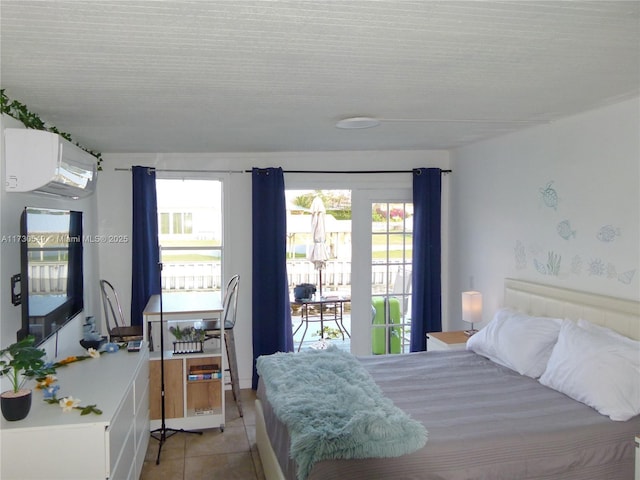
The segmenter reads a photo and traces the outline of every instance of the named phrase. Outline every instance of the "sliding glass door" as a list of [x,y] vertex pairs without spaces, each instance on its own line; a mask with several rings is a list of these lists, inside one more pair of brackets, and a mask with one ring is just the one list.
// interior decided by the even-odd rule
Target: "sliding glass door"
[[395,354],[409,352],[411,315],[410,310],[411,304],[413,208],[411,202],[381,201],[371,203],[371,301],[372,307],[371,354]]
[[[288,189],[286,193],[287,201],[287,263],[292,305],[292,318],[295,350],[319,347],[323,339],[339,347],[358,355],[401,353],[409,351],[411,290],[412,236],[413,207],[411,189],[366,188],[356,187],[349,190],[313,189]],[[327,258],[321,268],[317,268],[309,256],[315,245],[312,230],[312,205],[315,199],[321,199],[325,213],[325,228],[324,245]],[[326,300],[324,304],[308,305],[295,301],[295,287],[307,283],[316,287],[314,300]],[[338,305],[329,303],[332,298],[349,301]],[[322,296],[319,292],[322,281]]]

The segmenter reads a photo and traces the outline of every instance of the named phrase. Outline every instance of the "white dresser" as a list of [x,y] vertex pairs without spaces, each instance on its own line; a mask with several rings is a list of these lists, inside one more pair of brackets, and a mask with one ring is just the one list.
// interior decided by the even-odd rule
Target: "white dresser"
[[27,418],[21,421],[9,422],[2,418],[0,433],[1,466],[0,476],[3,480],[52,479],[80,480],[101,479],[137,479],[140,475],[149,440],[149,355],[146,346],[138,353],[128,352],[124,349],[116,353],[103,353],[99,359],[91,358],[58,368],[57,373],[59,387],[58,398],[70,395],[81,400],[80,405],[84,406],[94,404],[104,412],[100,415],[90,414],[81,416],[79,409],[64,413],[59,406],[43,402],[41,390],[34,390],[31,410]]

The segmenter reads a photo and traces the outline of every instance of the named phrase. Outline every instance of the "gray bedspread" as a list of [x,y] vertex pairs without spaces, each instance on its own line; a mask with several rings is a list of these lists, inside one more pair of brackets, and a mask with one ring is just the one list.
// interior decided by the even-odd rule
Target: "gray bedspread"
[[[361,361],[387,396],[399,407],[424,424],[429,433],[429,440],[424,448],[414,453],[397,458],[321,461],[313,467],[309,480],[410,479],[434,480],[483,479],[491,480],[540,479],[609,479],[632,480],[634,465],[634,437],[640,430],[640,416],[625,422],[614,422],[587,406],[471,352],[463,351],[441,352],[437,351],[400,355],[361,357]],[[264,387],[260,386],[257,396],[262,400],[268,432],[286,478],[294,480],[296,469],[287,452],[289,439],[286,430],[273,414],[265,398]]]

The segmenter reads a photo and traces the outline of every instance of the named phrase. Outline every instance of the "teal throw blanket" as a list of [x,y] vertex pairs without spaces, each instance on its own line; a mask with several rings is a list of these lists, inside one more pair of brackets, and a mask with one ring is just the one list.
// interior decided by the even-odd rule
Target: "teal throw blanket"
[[359,361],[349,353],[331,347],[330,349],[296,353],[278,353],[266,356],[260,356],[257,360],[257,370],[265,385],[269,400],[278,418],[288,427],[291,440],[291,455],[298,465],[297,479],[303,480],[307,477],[314,463],[320,460],[381,457],[394,457],[410,453],[423,447],[427,440],[427,431],[423,425],[410,417],[386,398]]

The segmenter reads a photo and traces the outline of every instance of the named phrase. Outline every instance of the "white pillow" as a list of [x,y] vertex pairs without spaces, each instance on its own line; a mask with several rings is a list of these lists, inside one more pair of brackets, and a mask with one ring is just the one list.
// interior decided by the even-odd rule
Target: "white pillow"
[[621,342],[626,343],[631,346],[636,346],[640,343],[634,340],[619,333],[607,327],[592,323],[582,319],[577,320],[577,325],[582,328],[597,334],[603,335],[607,335],[613,339]]
[[510,309],[504,308],[497,311],[493,319],[487,326],[467,340],[467,349],[484,356],[497,363],[529,377],[538,378],[544,371],[558,336],[562,319],[543,317],[533,317]]
[[543,384],[592,407],[600,413],[618,421],[625,421],[640,414],[640,343],[627,338],[619,339],[614,336],[585,329],[568,320],[562,326],[546,370],[539,380]]

